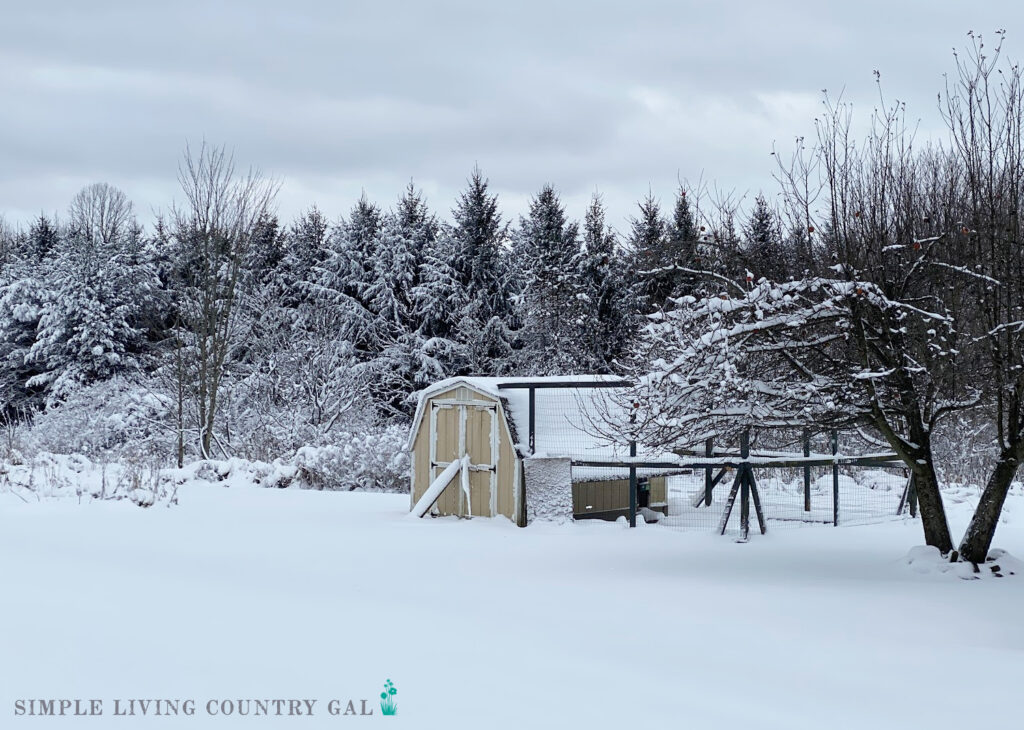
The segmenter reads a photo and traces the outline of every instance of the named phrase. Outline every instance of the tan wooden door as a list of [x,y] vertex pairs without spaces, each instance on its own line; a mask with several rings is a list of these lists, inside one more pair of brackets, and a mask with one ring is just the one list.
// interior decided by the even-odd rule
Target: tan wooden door
[[432,404],[431,421],[431,480],[453,461],[460,459],[467,453],[470,458],[469,482],[470,486],[468,495],[463,491],[460,478],[443,492],[436,506],[436,512],[443,515],[476,516],[492,516],[497,513],[497,495],[496,486],[498,453],[497,436],[497,405],[484,401],[442,402]]
[[[457,405],[433,403],[431,417],[431,482],[452,462],[460,459],[460,426],[461,414]],[[457,481],[443,491],[434,508],[435,513],[443,515],[460,515],[460,500]]]
[[471,405],[463,407],[465,423],[465,451],[470,457],[470,498],[471,515],[492,516],[497,512],[495,500],[497,496],[495,486],[497,465],[496,420],[496,408],[492,406]]

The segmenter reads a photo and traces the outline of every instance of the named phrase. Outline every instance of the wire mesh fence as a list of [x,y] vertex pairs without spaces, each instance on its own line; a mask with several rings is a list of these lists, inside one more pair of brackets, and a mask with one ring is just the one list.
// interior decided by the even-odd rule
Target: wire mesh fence
[[631,454],[627,432],[629,414],[617,397],[618,381],[610,379],[595,379],[591,381],[582,381],[571,387],[560,387],[546,382],[546,387],[533,389],[512,387],[504,389],[503,394],[516,417],[516,423],[527,424],[528,433],[519,435],[520,441],[531,445],[533,453],[557,455],[580,460],[625,458]]
[[[762,513],[768,527],[772,529],[824,525],[855,525],[872,524],[899,519],[908,512],[905,495],[908,479],[904,469],[899,467],[840,467],[836,482],[831,467],[809,467],[806,483],[803,468],[754,468],[753,472]],[[727,520],[726,514],[731,488],[738,470],[732,468],[713,490],[711,504],[705,504],[705,469],[697,469],[687,473],[668,476],[668,513],[658,524],[682,531],[723,532],[729,534],[740,534],[740,508],[735,502]],[[838,511],[834,496],[838,494]]]
[[[740,532],[740,464],[747,464],[752,478],[745,483],[755,509],[770,527],[871,524],[899,518],[909,502],[907,470],[879,450],[879,442],[858,431],[840,433],[789,428],[750,429],[741,443],[705,444],[703,449],[680,450],[667,456],[676,462],[653,467],[653,462],[666,460],[666,453],[646,453],[642,441],[629,443],[629,407],[621,389],[630,385],[612,378],[597,377],[585,380],[538,384],[518,383],[504,393],[518,423],[528,423],[528,434],[518,435],[534,454],[567,458],[572,461],[574,516],[614,518],[627,510],[677,530]],[[717,459],[716,466],[694,466],[703,458],[704,463]],[[636,486],[630,482],[631,465]]]

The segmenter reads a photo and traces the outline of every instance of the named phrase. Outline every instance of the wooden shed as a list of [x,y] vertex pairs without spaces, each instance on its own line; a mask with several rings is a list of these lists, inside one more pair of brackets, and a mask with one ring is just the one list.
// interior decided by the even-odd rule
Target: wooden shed
[[[568,376],[543,378],[452,378],[437,383],[421,392],[408,443],[412,463],[411,506],[416,505],[434,481],[456,463],[468,457],[466,482],[445,487],[429,511],[433,515],[505,517],[523,527],[528,521],[528,459],[564,460],[623,457],[627,453],[625,445],[594,433],[598,412],[606,410],[607,389],[596,386],[616,384],[616,379],[606,376]],[[575,518],[614,519],[628,512],[629,489],[628,470],[584,469],[573,469],[571,494],[565,493],[565,510]],[[647,507],[663,510],[667,500],[665,476],[646,475],[641,486]]]

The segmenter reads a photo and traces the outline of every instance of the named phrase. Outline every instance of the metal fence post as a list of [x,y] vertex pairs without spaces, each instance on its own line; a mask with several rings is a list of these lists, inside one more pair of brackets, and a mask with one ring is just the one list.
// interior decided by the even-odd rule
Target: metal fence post
[[[631,463],[629,471],[629,526],[632,528],[636,526],[637,498],[637,472],[635,464]],[[635,434],[630,433],[631,439],[629,443],[629,449],[630,457],[636,457],[636,445]],[[637,404],[634,404],[634,408],[630,415],[630,425],[635,424],[636,418],[635,409]]]
[[[811,512],[811,507],[810,466],[805,465],[803,468],[804,505],[804,512]],[[810,455],[810,433],[809,429],[803,429],[803,456],[808,459]]]
[[[833,497],[833,522],[834,526],[838,526],[839,520],[839,474],[838,463],[834,459],[832,467]],[[833,458],[838,454],[838,432],[834,429],[830,433],[831,447]]]
[[[704,502],[705,506],[710,506],[712,502],[713,479],[712,474],[713,469],[710,465],[705,468],[705,485]],[[710,459],[714,454],[714,437],[709,437],[705,443],[705,456]]]
[[[741,463],[739,467],[741,483],[741,536],[743,540],[749,539],[750,482],[750,467],[749,463]],[[741,457],[745,462],[749,457],[749,429],[741,433]]]
[[535,388],[531,387],[528,390],[528,432],[529,448],[532,456],[535,452]]

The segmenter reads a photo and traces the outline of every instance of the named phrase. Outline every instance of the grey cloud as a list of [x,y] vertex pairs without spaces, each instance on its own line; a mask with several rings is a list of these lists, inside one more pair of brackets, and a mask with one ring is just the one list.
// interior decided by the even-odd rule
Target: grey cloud
[[286,218],[314,201],[332,215],[344,212],[361,189],[388,205],[411,176],[427,190],[435,207],[446,212],[474,163],[480,164],[513,215],[544,181],[560,187],[576,215],[595,186],[605,191],[614,219],[622,222],[648,187],[667,201],[678,177],[714,177],[723,187],[754,191],[772,186],[770,147],[811,131],[821,89],[841,90],[864,112],[876,102],[871,70],[881,68],[887,95],[909,101],[911,115],[925,117],[924,129],[937,128],[933,98],[967,29],[1009,28],[1009,52],[1024,46],[1021,9],[966,8],[954,0],[932,3],[922,13],[874,0],[853,5],[783,1],[774,3],[610,2],[269,2],[178,2],[157,7],[135,2],[58,2],[27,4],[5,10],[0,77],[0,211],[17,220],[43,209],[63,209],[79,184],[103,179],[125,189],[143,212],[168,204],[175,191],[175,165],[186,140],[227,143],[243,164],[256,164],[284,180],[279,208]]

